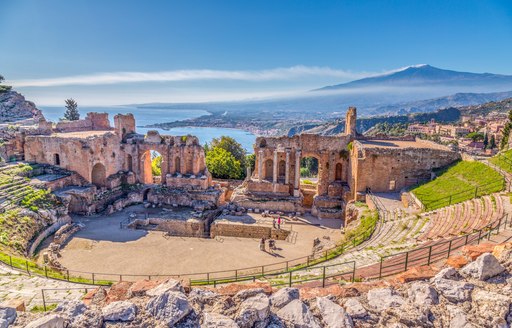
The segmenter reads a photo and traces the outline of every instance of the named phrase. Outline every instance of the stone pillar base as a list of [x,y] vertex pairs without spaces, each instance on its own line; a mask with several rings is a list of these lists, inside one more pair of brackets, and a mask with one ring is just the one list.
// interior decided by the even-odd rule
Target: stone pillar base
[[293,194],[294,197],[300,197],[300,190],[298,189],[294,189]]

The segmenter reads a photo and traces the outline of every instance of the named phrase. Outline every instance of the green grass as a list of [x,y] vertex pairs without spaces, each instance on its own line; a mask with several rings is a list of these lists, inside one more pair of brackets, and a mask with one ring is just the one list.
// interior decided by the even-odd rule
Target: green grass
[[503,152],[489,159],[489,161],[502,169],[507,172],[512,173],[512,150],[508,150],[508,151]]
[[471,199],[477,197],[502,190],[504,186],[502,176],[497,172],[483,163],[477,162],[460,161],[455,164],[441,170],[437,171],[437,178],[429,182],[412,189],[413,194],[425,205],[427,210],[432,210]]
[[37,313],[48,312],[54,310],[57,306],[57,304],[47,304],[46,306],[46,310],[45,310],[43,305],[37,305],[33,306],[30,310],[31,313]]

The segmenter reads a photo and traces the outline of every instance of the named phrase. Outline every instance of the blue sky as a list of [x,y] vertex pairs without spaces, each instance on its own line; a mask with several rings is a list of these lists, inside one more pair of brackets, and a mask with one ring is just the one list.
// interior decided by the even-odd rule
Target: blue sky
[[82,104],[90,105],[161,101],[200,101],[242,99],[285,95],[389,71],[409,65],[427,63],[438,67],[463,71],[512,74],[512,1],[474,1],[470,0],[424,1],[274,1],[114,1],[0,0],[0,73],[29,98],[39,104],[61,104],[63,98],[74,97]]

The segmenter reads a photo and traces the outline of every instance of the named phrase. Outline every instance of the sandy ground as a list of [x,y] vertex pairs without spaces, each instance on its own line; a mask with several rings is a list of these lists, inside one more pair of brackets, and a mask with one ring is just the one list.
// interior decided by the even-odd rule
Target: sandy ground
[[[183,237],[165,237],[163,232],[138,230],[121,229],[120,224],[134,208],[127,208],[122,212],[109,216],[83,217],[75,217],[74,221],[80,221],[87,226],[75,235],[62,251],[61,263],[70,270],[103,273],[154,275],[173,275],[228,270],[269,264],[285,261],[312,254],[313,238],[329,236],[332,241],[338,240],[341,236],[339,228],[342,222],[338,220],[319,220],[311,218],[292,223],[291,229],[297,233],[294,242],[276,241],[278,249],[274,255],[259,250],[259,240],[255,239],[226,237],[215,239],[187,238]],[[290,229],[290,223],[285,228]]]

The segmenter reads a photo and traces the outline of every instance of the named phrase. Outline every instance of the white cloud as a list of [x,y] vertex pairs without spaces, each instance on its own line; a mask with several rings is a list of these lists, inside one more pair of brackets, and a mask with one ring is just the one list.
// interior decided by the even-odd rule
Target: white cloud
[[198,70],[181,70],[154,72],[121,72],[101,73],[51,78],[12,80],[8,82],[15,87],[49,87],[75,85],[98,85],[128,83],[153,82],[169,82],[184,81],[217,80],[260,81],[285,80],[292,80],[300,78],[315,77],[331,77],[338,78],[343,80],[356,79],[373,75],[372,73],[361,72],[357,73],[349,71],[333,69],[328,67],[293,66],[293,67],[262,70],[210,70],[206,69]]

